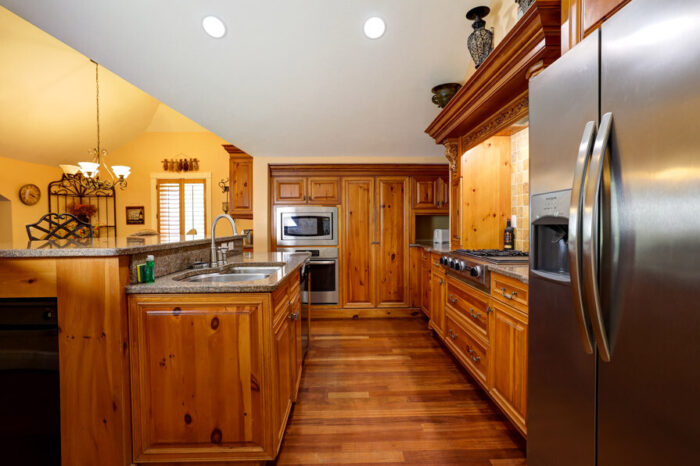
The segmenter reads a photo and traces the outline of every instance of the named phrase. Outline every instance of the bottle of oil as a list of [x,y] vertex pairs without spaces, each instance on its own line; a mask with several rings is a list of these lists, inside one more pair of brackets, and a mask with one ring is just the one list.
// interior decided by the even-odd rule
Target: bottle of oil
[[504,232],[504,250],[514,250],[514,244],[515,236],[513,227],[511,225],[511,220],[507,220],[507,225]]

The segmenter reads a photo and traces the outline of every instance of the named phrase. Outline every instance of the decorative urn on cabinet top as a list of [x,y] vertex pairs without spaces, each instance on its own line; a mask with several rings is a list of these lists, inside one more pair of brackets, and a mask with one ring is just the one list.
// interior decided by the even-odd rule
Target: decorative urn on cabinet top
[[474,21],[472,25],[474,31],[469,35],[467,43],[469,51],[475,64],[475,68],[478,68],[487,58],[493,49],[493,31],[485,29],[485,21],[482,19],[490,13],[490,8],[485,6],[479,6],[467,11],[466,18]]

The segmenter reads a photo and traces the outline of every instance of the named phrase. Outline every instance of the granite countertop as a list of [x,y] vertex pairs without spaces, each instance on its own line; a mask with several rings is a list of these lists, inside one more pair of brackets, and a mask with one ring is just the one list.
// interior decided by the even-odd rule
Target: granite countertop
[[528,285],[529,266],[526,262],[525,264],[515,264],[517,265],[509,264],[487,264],[487,267],[491,272],[496,273],[516,279]]
[[[210,244],[211,237],[195,239],[194,235],[186,235],[174,238],[155,235],[154,236],[94,238],[90,239],[71,239],[44,241],[20,241],[13,243],[0,243],[0,258],[45,257],[80,257],[103,256],[117,256],[139,254],[165,250]],[[230,235],[216,238],[217,243],[243,238],[246,235]]]
[[[240,293],[245,292],[252,293],[259,292],[263,293],[274,291],[289,276],[297,271],[312,255],[307,252],[296,253],[274,252],[254,252],[241,254],[229,257],[227,265],[221,267],[181,271],[158,278],[152,283],[140,283],[128,285],[125,289],[127,294],[162,294],[185,293]],[[272,274],[266,278],[257,280],[236,282],[192,282],[182,281],[182,279],[195,275],[220,272],[225,272],[236,266],[240,265],[255,266],[282,266],[281,270]]]
[[430,252],[446,253],[452,251],[449,243],[434,244],[430,241],[422,242],[424,241],[419,241],[414,243],[409,244],[409,247],[420,247]]

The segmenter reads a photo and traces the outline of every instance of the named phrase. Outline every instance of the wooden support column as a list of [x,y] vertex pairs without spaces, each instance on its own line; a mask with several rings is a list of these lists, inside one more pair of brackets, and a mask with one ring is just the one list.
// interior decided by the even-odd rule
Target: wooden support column
[[131,436],[127,308],[124,286],[129,282],[128,257],[64,258],[56,260],[56,281],[58,301],[61,435],[62,466],[126,466],[131,464]]

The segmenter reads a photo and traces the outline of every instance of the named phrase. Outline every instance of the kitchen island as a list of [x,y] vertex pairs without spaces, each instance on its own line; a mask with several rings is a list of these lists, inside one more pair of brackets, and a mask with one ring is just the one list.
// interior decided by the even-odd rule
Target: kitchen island
[[[160,286],[175,276],[192,274],[184,269],[192,263],[209,260],[211,239],[164,241],[158,238],[79,241],[46,244],[8,245],[0,251],[0,299],[56,297],[58,313],[62,465],[125,465],[154,461],[191,464],[234,461],[259,462],[275,458],[300,377],[298,313],[300,306],[299,272],[308,255],[258,254],[243,258],[241,235],[217,239],[217,246],[228,242],[230,263],[214,270],[204,269],[195,273],[221,273],[236,265],[278,267],[277,271],[263,279],[229,284],[215,291],[208,283],[187,282],[166,291]],[[135,266],[149,254],[156,255],[155,284],[133,284]]]

